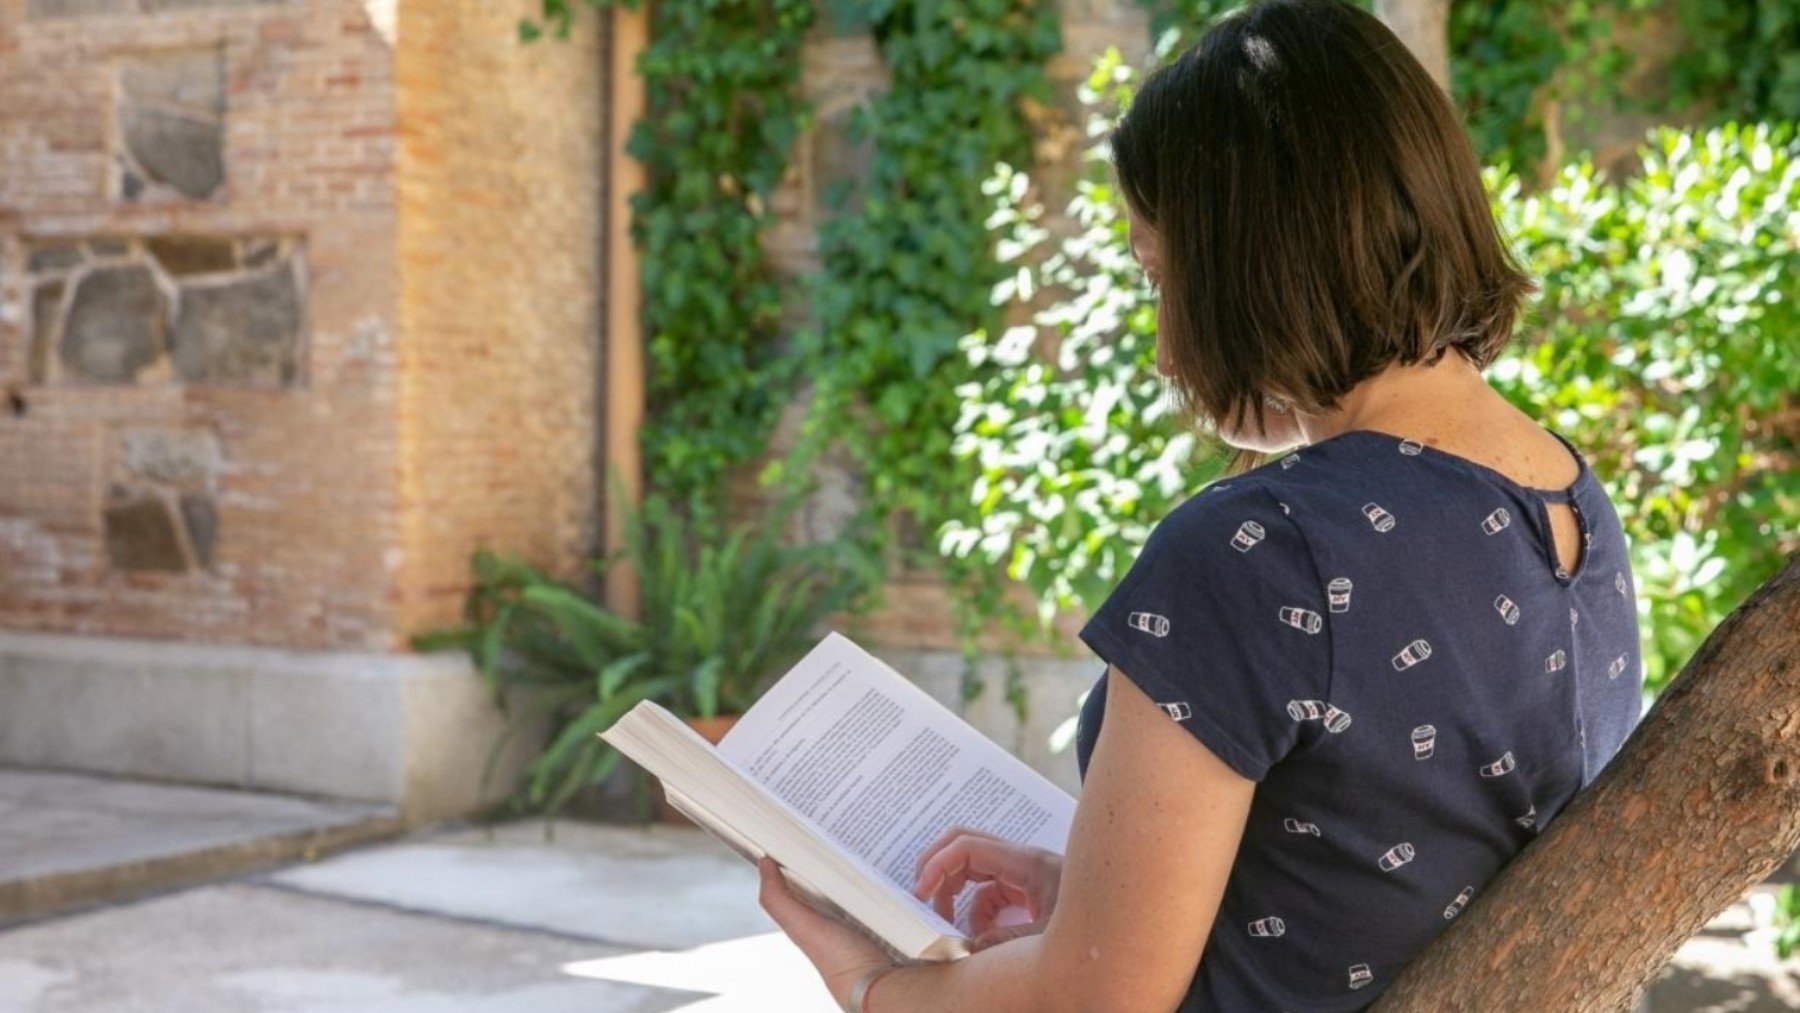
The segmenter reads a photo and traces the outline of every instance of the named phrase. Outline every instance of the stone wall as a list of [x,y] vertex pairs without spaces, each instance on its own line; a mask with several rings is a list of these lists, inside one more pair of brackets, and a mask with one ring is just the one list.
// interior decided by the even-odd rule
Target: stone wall
[[325,648],[384,648],[393,642],[392,551],[398,540],[398,491],[391,477],[397,448],[394,109],[391,45],[362,3],[201,0],[0,0],[0,252],[0,523],[0,628]]
[[394,650],[414,631],[454,617],[473,549],[481,543],[571,567],[591,547],[597,496],[593,473],[600,251],[602,19],[589,17],[571,40],[521,47],[514,25],[537,4],[355,0],[0,0],[0,284],[0,628],[321,649]]

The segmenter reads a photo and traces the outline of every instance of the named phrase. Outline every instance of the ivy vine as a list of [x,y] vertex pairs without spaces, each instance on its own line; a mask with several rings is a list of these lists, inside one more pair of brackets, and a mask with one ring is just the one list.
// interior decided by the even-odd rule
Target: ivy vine
[[[647,189],[632,196],[631,236],[640,253],[646,356],[646,420],[641,436],[644,457],[659,489],[701,517],[722,518],[725,474],[762,451],[800,363],[779,349],[782,296],[759,238],[772,219],[766,198],[781,182],[794,142],[812,123],[812,112],[797,91],[801,47],[815,17],[814,0],[759,0],[740,4],[660,3],[651,5],[649,41],[636,63],[647,90],[646,115],[631,126],[625,150],[647,167]],[[577,6],[637,9],[644,0],[540,0],[541,21],[521,21],[520,38],[528,43],[549,31],[566,40]]]
[[[969,363],[957,348],[962,336],[997,319],[990,293],[1006,272],[994,256],[994,238],[986,226],[994,201],[981,187],[996,163],[1031,164],[1032,132],[1023,103],[1050,99],[1044,64],[1062,45],[1054,0],[863,0],[852,4],[868,23],[891,75],[891,87],[852,112],[851,138],[873,140],[873,162],[859,204],[830,217],[820,229],[816,324],[800,335],[796,348],[818,382],[792,458],[771,468],[771,482],[803,469],[828,444],[840,445],[858,465],[865,488],[863,517],[901,515],[930,539],[948,521],[974,518],[974,469],[951,455],[951,431],[960,406],[956,388],[970,377]],[[1029,637],[1032,621],[1005,597],[1005,580],[994,568],[907,544],[885,525],[870,524],[876,553],[940,573],[948,590],[963,661],[963,697],[979,693],[977,637],[1006,629]],[[1016,659],[1007,651],[1006,697],[1017,713],[1023,714],[1025,692]]]
[[[1549,149],[1545,108],[1557,104],[1564,130],[1612,109],[1676,115],[1698,103],[1708,110],[1699,126],[1733,121],[1800,119],[1800,0],[1747,0],[1725,4],[1714,0],[1450,0],[1448,26],[1452,89],[1471,139],[1485,164],[1503,164],[1521,171],[1540,166]],[[1670,61],[1668,90],[1640,96],[1626,95],[1622,86],[1640,59],[1624,29],[1629,21],[1662,10],[1672,14],[1683,45]],[[1243,0],[1139,0],[1149,12],[1160,55],[1190,44],[1216,17],[1244,5]],[[1357,5],[1369,10],[1370,0],[1356,0]],[[1551,175],[1557,166],[1541,166]]]

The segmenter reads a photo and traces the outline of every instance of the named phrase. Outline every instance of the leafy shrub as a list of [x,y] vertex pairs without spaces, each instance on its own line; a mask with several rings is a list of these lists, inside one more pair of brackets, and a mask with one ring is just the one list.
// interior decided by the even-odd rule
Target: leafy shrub
[[1800,147],[1792,125],[1731,124],[1698,133],[1660,127],[1649,134],[1642,175],[1617,186],[1603,181],[1586,159],[1564,167],[1545,193],[1525,197],[1517,180],[1490,169],[1488,179],[1500,215],[1542,289],[1512,355],[1495,365],[1490,378],[1515,404],[1535,412],[1581,446],[1609,487],[1633,548],[1648,685],[1658,693],[1725,614],[1778,569],[1782,556],[1800,543],[1800,243]]
[[659,494],[646,495],[641,509],[634,509],[614,476],[611,502],[623,505],[623,548],[592,566],[597,573],[625,561],[637,576],[642,618],[633,620],[611,612],[580,589],[553,579],[520,559],[479,551],[473,559],[475,581],[466,599],[464,626],[414,638],[419,649],[466,648],[511,719],[489,758],[483,784],[490,782],[495,761],[510,738],[548,712],[552,738],[526,769],[514,807],[558,811],[580,790],[600,783],[618,763],[619,753],[596,736],[642,699],[656,700],[679,714],[705,717],[746,711],[763,689],[816,644],[813,629],[827,614],[861,605],[876,579],[871,560],[835,543],[780,544],[782,529],[798,500],[798,492],[785,497],[754,527],[740,526],[719,535],[684,518]]
[[[1543,289],[1522,318],[1517,342],[1488,375],[1505,396],[1581,446],[1617,503],[1638,572],[1648,687],[1658,693],[1712,628],[1795,548],[1800,520],[1800,403],[1800,209],[1800,150],[1791,127],[1729,125],[1696,134],[1661,128],[1650,135],[1643,176],[1619,186],[1603,182],[1587,160],[1568,166],[1542,195],[1525,195],[1518,179],[1496,168],[1485,174],[1498,213]],[[938,531],[940,552],[1002,561],[1040,596],[1045,623],[1060,607],[1091,611],[1122,575],[1155,522],[1223,468],[1217,442],[1170,431],[1168,399],[1154,365],[1154,304],[1129,251],[1121,199],[1109,182],[1102,139],[1131,95],[1132,71],[1110,52],[1086,83],[1081,98],[1091,106],[1089,169],[1067,211],[1077,230],[1050,249],[1025,177],[1002,164],[988,183],[1000,206],[989,225],[1001,231],[1000,253],[1017,270],[993,292],[997,302],[1041,307],[995,341],[978,330],[960,345],[981,377],[964,385],[953,451],[979,462],[981,475],[972,492],[980,525],[946,524]]]

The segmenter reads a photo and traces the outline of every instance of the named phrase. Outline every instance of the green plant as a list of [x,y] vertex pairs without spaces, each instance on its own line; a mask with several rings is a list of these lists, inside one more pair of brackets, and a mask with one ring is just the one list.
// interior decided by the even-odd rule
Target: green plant
[[1131,254],[1122,201],[1111,182],[1102,139],[1128,104],[1134,73],[1115,49],[1107,51],[1079,90],[1090,114],[1084,176],[1066,210],[1077,231],[1045,250],[1050,234],[1039,223],[1044,209],[1028,199],[1030,181],[1024,173],[1002,163],[987,185],[998,206],[989,223],[1002,234],[998,247],[1012,274],[992,294],[997,301],[1038,306],[1028,322],[1008,329],[996,341],[980,329],[965,336],[960,346],[975,376],[957,389],[963,408],[952,428],[955,455],[978,466],[970,492],[974,519],[949,521],[940,529],[939,551],[1004,565],[1009,578],[1027,583],[1038,599],[1040,628],[1047,632],[1057,611],[1074,605],[1095,606],[1124,573],[1154,523],[1197,484],[1218,475],[1225,461],[1190,434],[1172,431],[1164,385],[1154,367],[1155,310],[1151,292]]
[[1589,453],[1620,509],[1637,573],[1648,688],[1659,693],[1714,626],[1800,544],[1800,298],[1800,145],[1794,124],[1729,124],[1706,130],[1655,129],[1647,136],[1641,175],[1621,185],[1605,184],[1589,159],[1566,165],[1544,193],[1526,196],[1518,179],[1494,169],[1486,174],[1496,209],[1532,273],[1542,281],[1512,354],[1495,365],[1490,376],[1509,399],[1551,421]]
[[[797,354],[818,382],[793,458],[773,464],[763,480],[777,483],[796,473],[828,442],[836,442],[859,464],[866,491],[862,516],[874,522],[897,514],[929,535],[949,517],[966,515],[971,472],[951,455],[949,425],[958,410],[955,389],[968,372],[956,346],[960,336],[995,317],[988,293],[1002,275],[984,222],[993,207],[981,181],[998,159],[1024,165],[1031,157],[1030,110],[1046,108],[1050,97],[1043,63],[1062,46],[1056,4],[1047,0],[839,0],[869,24],[890,72],[891,86],[852,113],[852,137],[873,141],[873,161],[859,206],[837,212],[819,228],[821,270],[812,299],[819,321],[796,337]],[[938,570],[950,592],[964,663],[962,688],[965,699],[979,691],[977,637],[1020,626],[1017,608],[1003,599],[1004,583],[995,570],[896,542],[890,528],[871,522],[871,548],[879,554],[893,548],[913,566]],[[1007,697],[1016,710],[1023,710],[1023,685],[1015,658],[1007,654]]]
[[[1574,440],[1592,460],[1620,511],[1638,580],[1648,690],[1657,694],[1713,627],[1800,543],[1800,257],[1800,148],[1794,125],[1729,125],[1706,131],[1658,130],[1649,135],[1642,176],[1622,185],[1603,184],[1590,160],[1567,166],[1543,195],[1527,196],[1518,176],[1490,168],[1484,178],[1501,219],[1542,290],[1522,316],[1517,341],[1488,374],[1501,393]],[[994,297],[1021,305],[1048,294],[1029,325],[1011,328],[997,342],[978,332],[964,338],[963,351],[984,372],[959,390],[965,406],[955,426],[956,452],[981,467],[971,494],[979,520],[944,527],[940,551],[1000,563],[1039,594],[1045,620],[1058,608],[1090,611],[1118,578],[1156,519],[1218,472],[1217,446],[1173,431],[1153,365],[1154,305],[1129,256],[1119,203],[1097,159],[1068,211],[1080,228],[1041,256],[1045,236],[1022,174],[1001,165],[989,184],[1002,203],[993,220],[1018,273]],[[1108,53],[1082,96],[1095,105],[1095,138],[1130,95],[1131,71]]]
[[[637,575],[642,617],[632,620],[608,610],[581,590],[552,578],[522,561],[481,550],[473,559],[475,581],[466,599],[464,626],[415,638],[420,650],[454,646],[468,650],[511,721],[490,756],[483,784],[490,782],[494,762],[510,738],[547,713],[553,730],[548,744],[527,768],[514,804],[556,813],[580,790],[597,784],[612,771],[620,755],[596,736],[641,700],[656,700],[680,714],[706,717],[746,711],[763,689],[815,644],[813,629],[828,614],[857,606],[874,581],[874,569],[865,556],[837,544],[783,545],[780,536],[798,498],[781,499],[759,522],[716,534],[710,525],[697,526],[659,495],[647,495],[640,509],[622,505],[623,546],[611,558],[594,563],[596,573],[623,562]],[[614,474],[611,503],[630,503]],[[529,705],[520,709],[512,697],[523,696]]]
[[1786,961],[1800,949],[1800,885],[1785,883],[1772,894],[1753,894],[1750,899],[1754,926],[1750,933],[1765,936],[1779,958]]
[[[646,418],[641,438],[648,469],[664,492],[697,514],[723,514],[725,474],[760,453],[801,362],[779,349],[783,297],[761,240],[774,215],[768,198],[780,183],[796,140],[812,123],[812,110],[798,93],[801,47],[815,18],[815,0],[759,0],[747,3],[652,3],[649,41],[636,62],[647,92],[645,115],[631,126],[625,150],[646,167],[647,188],[631,196],[631,234],[640,257],[646,358]],[[637,9],[644,0],[540,0],[540,20],[520,22],[520,38],[529,43],[549,28],[566,39],[577,6]]]

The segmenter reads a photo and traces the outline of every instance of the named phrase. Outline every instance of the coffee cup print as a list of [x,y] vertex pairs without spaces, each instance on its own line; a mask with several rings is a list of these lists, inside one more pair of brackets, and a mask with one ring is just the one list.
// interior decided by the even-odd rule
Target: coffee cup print
[[1625,655],[1619,655],[1609,666],[1607,672],[1609,679],[1615,679],[1624,672],[1627,666],[1627,660]]
[[1265,530],[1258,522],[1246,520],[1240,525],[1233,537],[1231,543],[1239,552],[1247,552],[1265,538]]
[[1507,527],[1510,523],[1510,514],[1505,508],[1497,508],[1491,512],[1483,519],[1481,527],[1484,532],[1490,535],[1496,534]]
[[1170,623],[1167,618],[1158,614],[1146,612],[1131,612],[1128,617],[1128,623],[1131,627],[1151,634],[1158,637],[1165,637],[1170,629]]
[[1494,606],[1507,625],[1515,625],[1519,618],[1519,611],[1515,603],[1505,595],[1501,594],[1494,600]]
[[1572,606],[1569,611],[1570,622],[1572,628],[1578,625],[1578,614]]
[[1414,751],[1415,759],[1420,760],[1428,759],[1433,755],[1436,731],[1434,725],[1426,724],[1412,729],[1411,740]]
[[1191,717],[1192,713],[1189,703],[1185,701],[1176,701],[1178,702],[1158,703],[1157,706],[1165,711],[1172,718],[1177,721],[1184,721]]
[[1284,470],[1289,469],[1298,463],[1299,453],[1292,453],[1280,459],[1280,467]]
[[1451,919],[1464,908],[1473,895],[1473,888],[1472,885],[1465,887],[1444,910],[1444,919]]
[[1350,989],[1358,989],[1371,983],[1373,979],[1371,968],[1365,963],[1353,964],[1348,968],[1349,980],[1348,984]]
[[1340,613],[1347,612],[1350,606],[1352,587],[1351,579],[1339,577],[1330,581],[1327,586],[1329,610],[1334,613]]
[[1322,723],[1326,730],[1332,733],[1340,733],[1350,725],[1352,719],[1349,714],[1332,705],[1327,705],[1323,718]]
[[1279,937],[1285,933],[1285,925],[1282,919],[1276,916],[1268,916],[1248,923],[1248,931],[1251,936],[1258,937]]
[[1615,575],[1615,588],[1621,596],[1627,596],[1627,584],[1622,571],[1617,571]]
[[1492,763],[1484,765],[1478,770],[1481,776],[1490,778],[1501,776],[1515,769],[1515,760],[1510,750],[1503,754],[1500,758]]
[[1285,606],[1280,608],[1279,615],[1281,622],[1310,634],[1317,634],[1322,627],[1322,617],[1317,613],[1310,610],[1295,606]]
[[1428,642],[1423,639],[1416,639],[1408,644],[1392,658],[1392,663],[1396,671],[1403,671],[1420,663],[1431,656],[1431,648]]
[[1418,456],[1424,447],[1421,443],[1408,439],[1402,439],[1398,446],[1399,452],[1409,456]]
[[1389,849],[1378,858],[1378,865],[1384,871],[1391,871],[1413,860],[1416,852],[1412,844],[1403,842]]
[[1288,816],[1283,821],[1284,830],[1294,833],[1310,833],[1316,837],[1321,836],[1321,832],[1317,826],[1310,822],[1298,820]]
[[1516,822],[1523,827],[1530,828],[1534,826],[1536,814],[1535,805],[1533,802],[1526,814],[1514,818]]
[[1545,668],[1547,673],[1552,673],[1563,670],[1566,666],[1566,655],[1565,651],[1561,649],[1557,649],[1546,659]]
[[1287,705],[1287,711],[1292,718],[1297,721],[1315,719],[1322,717],[1326,706],[1322,701],[1310,700],[1290,700]]
[[1379,505],[1373,502],[1368,502],[1362,507],[1362,511],[1377,532],[1387,532],[1395,526],[1395,518],[1387,511]]

